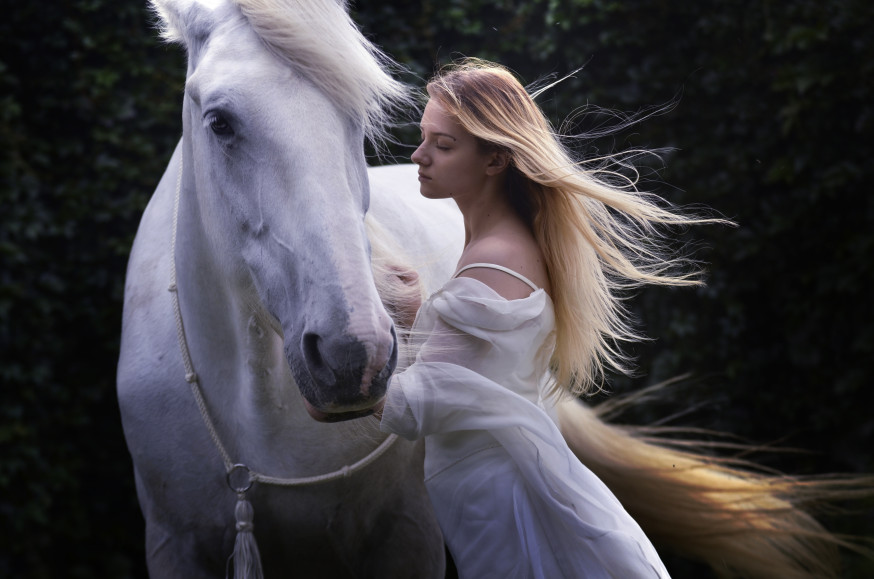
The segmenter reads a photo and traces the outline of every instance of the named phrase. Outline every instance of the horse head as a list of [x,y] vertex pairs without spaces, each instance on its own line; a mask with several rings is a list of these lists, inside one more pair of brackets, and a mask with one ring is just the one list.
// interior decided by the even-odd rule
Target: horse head
[[153,0],[166,38],[183,43],[189,57],[183,109],[183,154],[185,171],[181,178],[183,205],[190,215],[179,224],[197,222],[212,266],[235,294],[282,336],[286,360],[312,417],[326,422],[367,415],[382,398],[396,362],[397,342],[391,320],[382,305],[373,281],[364,218],[369,205],[369,188],[363,149],[364,137],[380,127],[387,104],[404,98],[402,88],[386,72],[378,51],[360,35],[340,2],[329,0],[290,2],[286,0]]

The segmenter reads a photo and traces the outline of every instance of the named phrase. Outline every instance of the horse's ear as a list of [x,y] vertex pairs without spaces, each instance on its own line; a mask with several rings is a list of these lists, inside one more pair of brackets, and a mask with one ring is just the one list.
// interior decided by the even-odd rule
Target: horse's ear
[[171,0],[150,0],[149,4],[153,13],[157,18],[157,26],[161,36],[165,41],[175,43],[184,43],[184,36],[183,32],[184,26],[180,11],[180,2],[175,2]]
[[212,15],[217,8],[229,4],[224,0],[149,0],[150,7],[157,19],[157,24],[162,38],[167,42],[183,44],[190,51],[194,48],[193,44],[199,39],[208,35],[213,19]]

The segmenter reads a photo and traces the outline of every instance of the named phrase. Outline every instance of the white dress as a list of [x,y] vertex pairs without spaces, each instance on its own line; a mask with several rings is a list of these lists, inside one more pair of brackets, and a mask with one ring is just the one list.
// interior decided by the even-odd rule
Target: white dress
[[[601,578],[668,577],[668,573],[648,539],[607,487],[573,455],[548,413],[538,391],[554,346],[554,316],[551,298],[540,288],[525,298],[507,301],[484,283],[469,277],[455,277],[423,303],[414,325],[415,335],[424,336],[416,362],[392,379],[380,427],[410,439],[426,437],[425,475],[427,488],[456,567],[461,578]],[[530,281],[510,271],[531,286]]]

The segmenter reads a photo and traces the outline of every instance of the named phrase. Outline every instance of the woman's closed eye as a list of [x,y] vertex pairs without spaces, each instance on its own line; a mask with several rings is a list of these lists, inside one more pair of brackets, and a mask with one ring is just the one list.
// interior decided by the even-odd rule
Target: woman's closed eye
[[[436,138],[432,137],[433,141],[433,146],[437,149],[442,151],[446,151],[451,149],[451,142],[445,142],[446,138],[439,134]],[[428,139],[423,132],[419,137],[418,144],[420,145],[425,144]]]
[[[433,148],[438,150],[441,151],[447,151],[451,149],[451,147],[449,146],[438,143],[433,143]],[[423,140],[420,144],[425,144]]]

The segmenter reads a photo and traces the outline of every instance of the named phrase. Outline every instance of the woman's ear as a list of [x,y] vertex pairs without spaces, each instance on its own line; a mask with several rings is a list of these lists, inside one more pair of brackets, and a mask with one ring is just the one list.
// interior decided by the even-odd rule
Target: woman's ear
[[506,170],[510,164],[510,155],[509,151],[503,150],[497,150],[491,153],[491,157],[487,166],[487,174],[491,176],[493,175],[497,175]]

